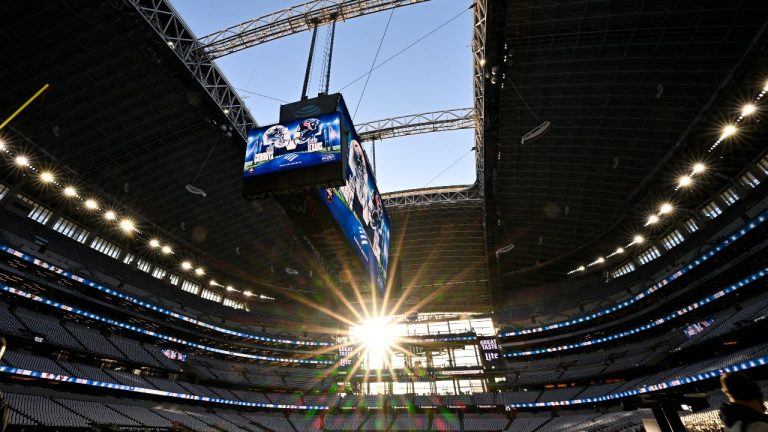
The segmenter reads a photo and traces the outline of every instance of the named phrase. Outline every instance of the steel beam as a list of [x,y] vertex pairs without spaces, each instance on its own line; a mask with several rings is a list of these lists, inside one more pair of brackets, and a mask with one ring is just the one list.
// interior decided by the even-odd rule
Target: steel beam
[[162,38],[170,50],[174,52],[204,89],[207,93],[218,105],[224,114],[231,122],[237,133],[245,139],[247,130],[258,125],[244,103],[224,75],[206,54],[201,50],[197,39],[172,6],[168,0],[116,0],[127,4],[134,8],[152,27]]
[[384,119],[356,125],[356,129],[362,141],[380,140],[390,138],[425,133],[463,129],[474,128],[476,124],[475,120],[474,109],[470,108],[430,112]]
[[394,192],[383,194],[382,198],[385,207],[389,210],[395,210],[402,207],[427,206],[432,206],[442,204],[454,205],[460,203],[471,203],[480,206],[483,200],[478,188],[474,185],[472,186],[461,186],[421,189]]
[[486,23],[487,0],[476,0],[474,4],[473,33],[472,47],[474,79],[473,77],[474,91],[474,112],[476,120],[475,135],[477,182],[481,196],[483,196],[485,191],[484,184],[484,120],[485,116],[484,107],[485,59]]
[[314,0],[306,3],[268,14],[210,34],[199,39],[198,49],[206,53],[210,59],[214,59],[267,42],[301,32],[339,20],[345,20],[395,8],[424,2],[429,0]]

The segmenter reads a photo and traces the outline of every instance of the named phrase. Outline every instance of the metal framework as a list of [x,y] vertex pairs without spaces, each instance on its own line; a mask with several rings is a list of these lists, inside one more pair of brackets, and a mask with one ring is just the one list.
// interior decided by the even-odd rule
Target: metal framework
[[473,9],[473,39],[472,44],[474,79],[474,108],[471,113],[475,123],[475,148],[477,179],[476,184],[469,188],[443,188],[438,191],[433,189],[420,189],[387,194],[383,196],[386,207],[391,208],[430,205],[441,203],[477,202],[484,206],[485,179],[484,166],[484,132],[485,60],[487,0],[476,0]]
[[470,108],[458,109],[432,112],[389,118],[356,125],[356,129],[363,141],[379,140],[417,134],[471,128],[476,126],[474,109]]
[[197,49],[206,53],[210,59],[214,59],[267,42],[301,32],[339,20],[345,20],[399,7],[420,3],[427,0],[314,0],[301,5],[293,6],[219,31],[200,38]]
[[487,0],[476,0],[474,4],[473,39],[472,44],[474,77],[473,81],[474,87],[474,111],[476,120],[475,137],[477,177],[477,182],[481,196],[484,196],[484,120],[485,116],[484,107],[485,58],[486,22]]
[[127,3],[139,13],[166,42],[169,47],[185,65],[194,77],[222,110],[223,114],[228,117],[237,132],[245,139],[247,130],[257,126],[256,121],[244,103],[224,75],[206,54],[202,51],[196,37],[167,0],[114,0]]
[[[225,76],[212,61],[218,57],[295,33],[309,30],[314,26],[352,18],[394,8],[423,2],[429,0],[316,0],[240,24],[202,38],[199,41],[167,0],[112,0],[118,3],[128,4],[138,12],[162,38],[219,107],[244,140],[248,129],[259,126],[254,118]],[[424,189],[400,192],[385,196],[386,205],[393,207],[481,200],[484,194],[483,143],[483,114],[486,0],[477,0],[474,7],[474,33],[472,45],[474,60],[474,109],[463,109],[420,114],[387,119],[360,125],[358,129],[363,139],[381,139],[427,132],[475,127],[477,183],[474,187],[443,188],[439,191]]]
[[408,207],[441,204],[474,203],[481,205],[483,201],[482,195],[476,186],[460,186],[420,189],[394,192],[381,195],[386,209],[395,209],[399,207]]

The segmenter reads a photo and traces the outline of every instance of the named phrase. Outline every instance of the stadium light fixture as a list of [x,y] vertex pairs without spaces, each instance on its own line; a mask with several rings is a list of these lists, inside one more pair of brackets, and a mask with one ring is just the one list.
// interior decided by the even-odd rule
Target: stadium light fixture
[[4,151],[6,149],[6,145],[4,140],[0,139],[0,151]]
[[659,221],[659,217],[656,215],[650,215],[646,224],[646,225],[653,224],[657,223]]
[[692,184],[692,179],[690,176],[686,175],[681,177],[680,178],[678,182],[678,183],[680,187],[686,187]]
[[51,183],[55,181],[53,174],[47,171],[40,173],[40,180],[46,183]]
[[171,247],[167,245],[163,245],[161,249],[162,253],[167,255],[173,253],[173,251]]
[[243,296],[244,295],[248,297],[252,296],[254,294],[250,291],[247,290],[243,292]]
[[190,261],[183,261],[181,264],[182,269],[187,270],[191,270],[193,267]]
[[29,159],[26,157],[22,155],[20,155],[16,157],[14,161],[19,166],[28,166],[29,162]]
[[618,247],[615,252],[617,254],[621,254],[625,252],[625,249],[622,247]]
[[195,274],[199,276],[201,276],[205,274],[205,272],[203,268],[198,267],[198,268],[195,269]]
[[706,170],[706,166],[702,163],[696,163],[693,167],[693,174],[698,174],[702,173]]
[[129,219],[124,219],[120,221],[119,225],[122,230],[126,232],[131,232],[135,230],[135,226],[134,222]]
[[756,111],[756,109],[755,105],[751,104],[747,104],[743,106],[741,111],[741,115],[745,117],[752,114]]
[[217,286],[219,285],[215,280],[211,279],[209,283],[209,285],[213,286]]
[[87,209],[93,210],[98,208],[98,204],[95,200],[91,199],[89,199],[85,201],[85,205]]
[[582,266],[579,266],[577,270],[580,271],[584,271],[586,269],[585,266],[581,265]]
[[105,212],[104,216],[106,220],[111,221],[115,220],[117,217],[116,213],[115,212],[110,210],[110,211]]
[[640,244],[644,243],[644,239],[645,240],[642,236],[638,235],[636,235],[633,240],[634,243],[636,244]]
[[228,285],[227,287],[226,285],[226,291],[230,292],[235,290],[235,288],[232,288],[234,287]]
[[601,257],[600,257],[595,261],[600,264],[601,264],[605,262],[605,258]]
[[160,247],[160,242],[156,239],[151,239],[149,242],[149,246],[153,248],[157,248]]
[[723,129],[720,138],[721,140],[729,137],[733,135],[737,132],[737,128],[733,125],[726,125]]
[[69,186],[67,187],[65,187],[63,191],[66,196],[71,197],[75,197],[77,194],[76,188]]
[[669,203],[663,203],[660,208],[659,213],[660,214],[666,214],[672,212],[673,208],[673,206]]

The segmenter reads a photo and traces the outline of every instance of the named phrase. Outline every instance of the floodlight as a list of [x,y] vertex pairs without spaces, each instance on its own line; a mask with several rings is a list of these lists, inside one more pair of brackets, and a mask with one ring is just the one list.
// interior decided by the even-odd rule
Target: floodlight
[[134,222],[129,219],[125,219],[121,220],[119,225],[122,230],[126,232],[130,232],[135,230],[135,226]]
[[723,139],[733,135],[737,132],[737,128],[733,125],[728,125],[724,127],[720,138]]
[[189,261],[185,261],[181,263],[181,265],[182,269],[187,270],[191,270],[193,266],[192,265]]
[[26,166],[30,163],[29,162],[28,158],[22,155],[20,155],[15,158],[15,163],[20,166]]
[[684,187],[690,186],[692,182],[692,178],[691,177],[686,175],[687,176],[684,176],[680,177],[679,182],[679,186]]
[[703,172],[706,170],[706,166],[702,163],[696,163],[693,168],[693,172],[694,174],[698,174]]
[[654,224],[658,222],[659,221],[659,217],[656,215],[651,215],[648,219],[647,224]]
[[636,235],[633,240],[635,244],[641,244],[644,242],[644,238],[642,236],[638,235]]
[[203,268],[196,268],[195,271],[196,275],[201,276],[205,274],[205,272]]
[[161,250],[163,254],[170,254],[173,252],[171,247],[167,245],[164,245]]
[[98,208],[98,204],[95,200],[91,199],[89,199],[85,201],[85,204],[86,208],[93,210]]
[[151,239],[149,242],[150,247],[155,248],[161,247],[159,242],[157,239]]
[[55,179],[52,173],[45,171],[47,172],[42,172],[40,175],[40,180],[46,183],[49,183],[54,182]]
[[77,195],[77,192],[75,188],[70,186],[66,187],[65,187],[63,191],[65,195],[69,197],[73,197]]
[[756,107],[752,104],[747,104],[742,107],[741,115],[743,116],[747,116],[754,113],[756,111]]
[[110,211],[112,210],[108,211],[104,214],[105,219],[109,220],[110,221],[114,220],[118,217],[117,216],[114,211]]
[[670,213],[673,209],[672,205],[669,203],[663,203],[660,208],[659,213],[661,214],[665,214]]

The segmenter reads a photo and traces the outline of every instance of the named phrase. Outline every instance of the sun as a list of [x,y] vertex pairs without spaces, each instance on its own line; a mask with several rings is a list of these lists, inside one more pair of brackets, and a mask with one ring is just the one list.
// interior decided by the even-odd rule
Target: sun
[[367,358],[367,363],[368,369],[380,369],[385,367],[385,359],[388,357],[397,341],[396,325],[393,324],[393,317],[382,316],[367,319],[351,329],[351,336],[352,342],[362,346],[362,350],[363,356]]
[[366,347],[371,350],[381,350],[390,347],[395,338],[394,327],[391,323],[391,317],[375,317],[363,321],[360,325],[353,328],[353,338]]

